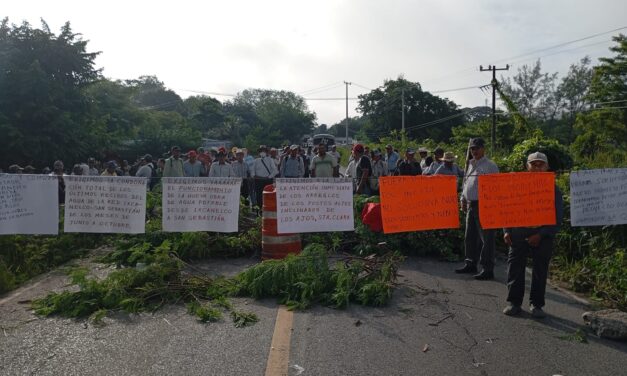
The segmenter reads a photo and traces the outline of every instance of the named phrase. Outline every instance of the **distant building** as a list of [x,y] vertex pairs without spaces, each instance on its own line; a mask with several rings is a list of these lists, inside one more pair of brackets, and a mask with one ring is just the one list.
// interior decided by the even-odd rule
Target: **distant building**
[[202,140],[202,144],[205,149],[208,149],[224,147],[225,149],[230,150],[232,146],[232,142],[227,140],[220,140],[203,138]]

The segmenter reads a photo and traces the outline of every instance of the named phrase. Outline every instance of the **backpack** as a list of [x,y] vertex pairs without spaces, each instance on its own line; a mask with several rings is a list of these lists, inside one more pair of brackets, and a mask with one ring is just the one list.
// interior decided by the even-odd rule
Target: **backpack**
[[153,163],[148,163],[148,165],[151,170],[151,175],[149,183],[149,189],[152,190],[153,188],[157,183],[159,179],[158,180],[158,175],[157,171],[154,167]]

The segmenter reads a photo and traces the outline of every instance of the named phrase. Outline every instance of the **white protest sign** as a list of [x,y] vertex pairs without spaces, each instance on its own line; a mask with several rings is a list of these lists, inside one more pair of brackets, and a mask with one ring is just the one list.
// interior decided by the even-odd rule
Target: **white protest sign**
[[210,231],[215,232],[238,232],[238,226],[241,178],[189,178],[162,178],[163,190],[162,205],[163,209],[162,224],[164,231],[177,232]]
[[277,209],[277,225],[279,234],[290,233],[315,232],[350,231],[354,230],[353,199],[352,179],[332,178],[322,178],[290,179],[276,179]]
[[42,175],[0,174],[0,235],[9,234],[58,234],[59,220],[58,191],[58,177]]
[[571,226],[593,226],[627,224],[627,169],[604,169],[573,171],[570,175],[570,198]]
[[74,176],[65,176],[66,193],[65,198],[64,231],[69,232],[104,233],[145,233],[146,193],[146,179],[137,177]]

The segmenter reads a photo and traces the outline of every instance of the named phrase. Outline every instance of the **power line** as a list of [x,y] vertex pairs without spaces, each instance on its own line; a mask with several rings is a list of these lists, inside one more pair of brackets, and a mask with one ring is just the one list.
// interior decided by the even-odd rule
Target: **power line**
[[297,94],[302,95],[309,95],[314,93],[317,92],[329,90],[343,85],[342,82],[336,82],[331,84],[325,85],[321,87],[316,88],[303,91]]

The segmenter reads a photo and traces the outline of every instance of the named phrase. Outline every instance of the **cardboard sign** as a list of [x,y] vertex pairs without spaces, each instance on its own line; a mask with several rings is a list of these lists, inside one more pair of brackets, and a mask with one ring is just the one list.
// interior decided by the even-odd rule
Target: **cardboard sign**
[[238,232],[238,227],[241,178],[162,178],[163,188],[162,204],[163,210],[162,225],[164,231],[173,232],[188,232],[201,231],[224,232]]
[[350,231],[354,230],[352,180],[339,178],[306,178],[304,179],[276,179],[277,209],[277,229],[279,234],[290,233],[315,232]]
[[605,169],[574,171],[570,173],[570,194],[571,226],[594,226],[627,224],[627,169]]
[[459,212],[457,188],[457,178],[453,176],[435,175],[437,176],[399,176],[383,177],[379,179],[383,227],[384,233],[392,233],[427,230],[454,228],[459,228]]
[[58,234],[59,220],[58,197],[58,177],[43,175],[0,174],[0,235],[11,234]]
[[137,177],[78,176],[64,176],[66,189],[65,201],[64,232],[107,233],[145,233],[146,192],[146,179]]
[[547,225],[555,225],[556,221],[555,210],[555,178],[553,173],[545,172],[538,173],[526,172],[508,173],[479,175],[478,191],[479,203],[479,217],[482,228],[487,229],[519,227],[529,227]]

